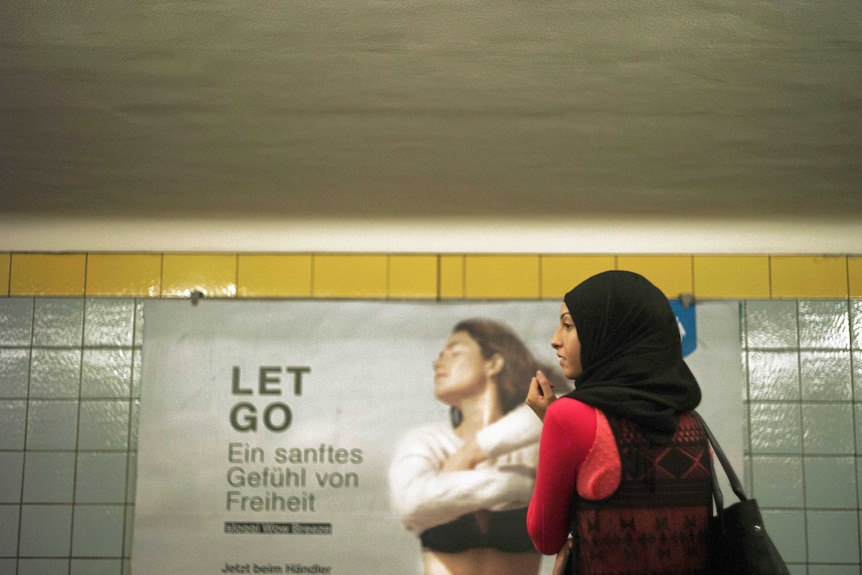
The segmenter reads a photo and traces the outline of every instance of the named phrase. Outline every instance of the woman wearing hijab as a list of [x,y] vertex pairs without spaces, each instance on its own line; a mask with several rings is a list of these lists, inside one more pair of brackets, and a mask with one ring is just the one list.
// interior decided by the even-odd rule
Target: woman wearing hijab
[[681,341],[675,317],[665,296],[645,278],[632,272],[612,271],[592,276],[566,294],[560,310],[559,326],[551,342],[566,377],[575,381],[575,390],[556,400],[552,385],[540,371],[532,381],[526,402],[543,421],[536,485],[528,510],[528,532],[539,552],[563,556],[571,548],[570,568],[579,575],[602,574],[701,574],[705,568],[707,523],[712,511],[709,445],[702,429],[690,414],[702,397],[697,381],[682,359]]

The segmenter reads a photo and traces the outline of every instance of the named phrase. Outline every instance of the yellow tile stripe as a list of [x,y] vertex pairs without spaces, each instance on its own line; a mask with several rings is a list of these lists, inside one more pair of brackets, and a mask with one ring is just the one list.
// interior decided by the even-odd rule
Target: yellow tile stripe
[[11,254],[5,253],[0,253],[0,296],[8,296],[10,285],[9,287],[11,273],[10,269],[11,265]]
[[86,275],[86,295],[94,296],[157,297],[161,295],[162,277],[162,256],[154,254],[103,254],[96,253],[88,255]]
[[789,255],[627,255],[369,254],[56,253],[12,253],[0,253],[0,296],[62,296],[170,298],[190,297],[195,291],[212,298],[437,299],[559,299],[568,289],[595,273],[610,269],[626,269],[646,275],[671,299],[687,293],[698,299],[809,299],[862,298],[862,255],[793,256]]
[[56,296],[85,296],[85,274],[87,258],[86,254],[32,254],[11,254],[9,289],[10,295],[33,296],[51,295]]

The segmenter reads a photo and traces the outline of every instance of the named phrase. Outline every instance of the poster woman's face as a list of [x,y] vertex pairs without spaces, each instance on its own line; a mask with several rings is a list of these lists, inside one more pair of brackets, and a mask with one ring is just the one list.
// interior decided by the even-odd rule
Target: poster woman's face
[[452,334],[432,364],[434,371],[434,387],[435,395],[439,400],[449,404],[454,404],[458,399],[482,393],[486,388],[489,382],[490,369],[492,363],[483,357],[480,346],[465,332],[460,331]]

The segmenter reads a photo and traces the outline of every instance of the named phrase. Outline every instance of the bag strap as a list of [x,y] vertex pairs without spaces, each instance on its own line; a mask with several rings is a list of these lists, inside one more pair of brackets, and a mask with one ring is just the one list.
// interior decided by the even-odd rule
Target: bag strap
[[[740,500],[744,501],[748,499],[744,489],[742,483],[733,468],[730,462],[703,418],[699,413],[693,410],[692,415],[701,425],[712,447],[714,454],[718,459],[728,478],[733,491]],[[712,473],[713,492],[718,510],[723,509],[723,496],[719,487],[716,475]]]

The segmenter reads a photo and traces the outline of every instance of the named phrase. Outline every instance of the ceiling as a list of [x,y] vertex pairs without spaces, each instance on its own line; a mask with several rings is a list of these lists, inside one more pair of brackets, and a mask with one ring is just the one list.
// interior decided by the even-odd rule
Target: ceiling
[[195,218],[222,217],[316,217],[383,218],[588,216],[748,218],[787,217],[862,222],[862,9],[857,1],[691,0],[670,1],[566,0],[1,0],[0,5],[0,214],[5,216]]

